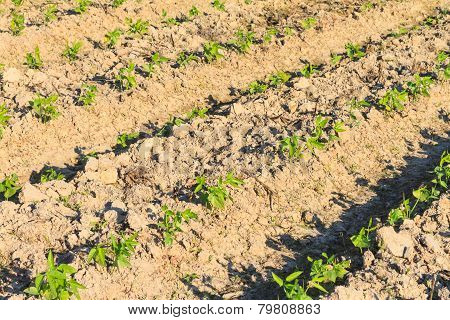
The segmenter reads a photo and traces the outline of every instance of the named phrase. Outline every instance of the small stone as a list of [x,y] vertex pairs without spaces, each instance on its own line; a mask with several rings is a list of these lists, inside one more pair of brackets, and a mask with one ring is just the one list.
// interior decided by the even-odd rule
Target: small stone
[[13,83],[17,83],[21,81],[23,77],[22,73],[18,69],[14,68],[8,68],[3,74],[3,80],[6,82]]
[[99,160],[95,158],[91,157],[90,157],[87,162],[85,166],[85,171],[87,172],[89,171],[94,172],[98,170],[99,164]]
[[47,196],[43,193],[40,190],[29,183],[26,183],[22,188],[22,190],[20,194],[20,200],[25,203],[28,202],[38,202],[43,201],[47,199]]
[[117,169],[113,168],[100,172],[100,181],[104,183],[105,184],[113,184],[117,182],[118,178],[118,174]]
[[173,129],[173,136],[177,138],[182,138],[186,137],[189,133],[190,125],[186,124],[184,124],[180,126],[175,126]]
[[294,88],[297,90],[305,89],[311,86],[311,81],[309,79],[305,78],[301,78],[296,82],[294,84]]
[[435,237],[433,235],[429,234],[425,234],[421,235],[421,240],[424,244],[424,245],[435,253],[442,253],[442,249],[439,243]]
[[149,223],[148,219],[147,218],[147,214],[143,213],[141,214],[135,211],[130,211],[127,218],[130,228],[136,231],[139,231],[146,227]]
[[413,252],[414,243],[412,237],[407,231],[403,231],[396,233],[393,227],[381,227],[377,232],[377,239],[382,242],[382,244],[388,252],[395,256],[403,258],[408,258],[412,256]]
[[53,189],[62,197],[67,197],[71,195],[75,190],[75,188],[73,185],[61,180],[56,180],[58,181],[53,181]]
[[375,259],[374,255],[370,250],[366,250],[363,255],[363,262],[364,268],[369,268],[372,264]]
[[242,105],[244,104],[239,103],[235,103],[234,105],[233,103],[232,109],[235,114],[237,114],[237,115],[246,113],[246,108]]
[[102,158],[98,160],[98,166],[99,170],[105,171],[107,170],[111,170],[109,169],[114,168],[114,164],[112,160],[108,158]]

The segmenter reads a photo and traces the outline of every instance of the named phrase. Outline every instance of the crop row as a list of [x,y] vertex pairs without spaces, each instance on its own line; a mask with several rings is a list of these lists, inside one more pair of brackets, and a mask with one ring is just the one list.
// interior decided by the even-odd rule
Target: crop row
[[[119,69],[114,80],[110,80],[114,87],[121,91],[128,91],[138,86],[137,75],[151,76],[164,63],[171,63],[170,59],[162,56],[158,53],[154,53],[149,59],[149,62],[145,65],[138,67],[132,62],[126,67]],[[264,92],[269,87],[276,87],[281,84],[288,82],[291,76],[297,74],[308,78],[319,70],[319,66],[315,66],[311,64],[306,64],[298,73],[292,72],[288,73],[281,71],[268,77],[267,82],[261,81],[253,81],[243,93],[252,94]],[[55,93],[45,96],[38,93],[36,98],[29,103],[34,115],[43,122],[47,122],[59,116],[56,104],[58,97]],[[198,60],[200,56],[204,61],[209,63],[222,58],[224,47],[214,42],[210,42],[204,45],[203,54],[187,54],[182,52],[174,63],[173,66],[182,66],[193,60]],[[254,33],[239,31],[236,35],[236,39],[228,43],[228,48],[243,53],[247,52],[254,42]],[[96,85],[84,83],[78,91],[77,104],[83,106],[89,106],[94,103],[98,89]],[[331,61],[334,65],[346,56],[352,61],[361,57],[365,54],[358,45],[349,43],[346,47],[346,54],[332,54]],[[394,90],[379,103],[388,108],[399,108],[401,103],[396,102],[405,98],[405,94]],[[38,48],[34,52],[26,54],[26,64],[31,68],[41,68],[43,63]],[[63,55],[70,61],[76,60],[82,43],[77,42],[66,46]],[[427,26],[438,22],[437,16],[426,19],[423,25]],[[5,127],[9,116],[5,113],[7,108],[3,105],[3,121],[0,125]],[[177,123],[184,123],[181,119],[174,118],[164,129],[165,130]],[[409,29],[403,28],[397,32],[390,35],[397,37],[407,33]],[[193,110],[192,115],[197,112],[204,113],[204,109]],[[448,75],[448,66],[444,66],[444,74]],[[446,58],[444,53],[442,65]],[[295,140],[290,142],[295,144]]]

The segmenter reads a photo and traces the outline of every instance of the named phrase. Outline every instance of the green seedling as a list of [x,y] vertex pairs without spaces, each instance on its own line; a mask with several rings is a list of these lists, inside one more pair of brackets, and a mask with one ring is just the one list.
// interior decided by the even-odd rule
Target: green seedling
[[268,81],[269,85],[273,87],[277,87],[288,82],[290,80],[291,76],[288,74],[282,71],[279,71],[274,74],[273,74],[268,77]]
[[370,218],[369,222],[368,227],[362,227],[358,234],[352,236],[350,239],[355,247],[359,248],[362,254],[362,250],[366,248],[370,248],[372,243],[371,235],[370,235],[372,231],[376,230],[376,227],[372,227],[372,218]]
[[285,36],[290,36],[294,34],[294,30],[290,27],[285,27],[283,30],[284,37]]
[[4,199],[8,201],[11,198],[16,195],[16,194],[21,188],[18,184],[18,176],[14,173],[9,176],[6,176],[3,181],[0,182],[0,193]]
[[312,263],[310,274],[310,279],[308,283],[308,287],[313,287],[325,293],[329,292],[324,288],[323,284],[331,283],[335,283],[339,279],[343,279],[348,272],[347,270],[350,266],[351,260],[344,260],[338,263],[334,255],[329,257],[326,253],[322,253],[323,258],[314,260],[310,257],[306,258]]
[[76,0],[78,6],[73,9],[73,11],[79,14],[85,13],[88,9],[88,8],[92,3],[92,1],[90,0]]
[[113,0],[111,5],[115,8],[117,8],[126,2],[126,0]]
[[138,19],[135,23],[131,18],[127,18],[126,21],[129,26],[128,33],[134,35],[138,34],[138,35],[142,36],[147,33],[148,33],[149,22],[148,21],[144,21],[140,19]]
[[312,74],[316,73],[318,70],[318,66],[316,66],[312,64],[309,63],[303,67],[300,71],[300,72],[304,77],[309,78],[310,78]]
[[64,180],[65,178],[65,176],[60,172],[58,172],[52,168],[45,170],[45,172],[41,175],[40,180],[41,183],[43,183],[56,180]]
[[365,56],[365,54],[361,49],[360,45],[356,44],[349,43],[345,45],[345,46],[347,57],[351,59],[353,61],[359,60],[361,58]]
[[225,3],[220,1],[221,0],[214,0],[211,5],[216,9],[220,11],[225,11]]
[[360,110],[365,107],[369,107],[370,105],[371,104],[364,100],[359,100],[359,102],[356,98],[352,98],[347,104],[348,104],[350,108],[349,113],[350,117],[353,121],[357,121],[357,116],[356,118],[355,112],[356,110]]
[[46,123],[58,117],[61,114],[57,110],[57,106],[55,106],[55,102],[59,99],[57,94],[52,94],[47,97],[44,97],[39,94],[37,94],[36,98],[30,101],[30,105],[36,117],[42,121],[42,123]]
[[444,77],[446,80],[450,79],[450,64],[446,64],[447,60],[449,57],[449,56],[446,52],[442,51],[438,53],[437,59],[436,68],[438,72],[442,72]]
[[135,64],[131,62],[130,62],[127,67],[120,68],[118,73],[115,78],[116,82],[116,86],[119,90],[126,91],[124,90],[129,90],[137,86],[137,83],[135,73]]
[[247,4],[247,5],[252,3],[252,0],[244,0],[244,3]]
[[80,92],[80,96],[78,98],[78,103],[83,106],[88,106],[92,105],[95,101],[98,89],[95,85],[82,84]]
[[26,62],[25,62],[28,67],[32,69],[40,69],[43,65],[42,59],[41,59],[39,47],[36,47],[34,51],[34,55],[33,53],[27,53],[26,56]]
[[162,23],[168,25],[168,26],[173,25],[178,25],[181,23],[175,18],[169,18],[168,15],[167,11],[164,9],[163,8],[162,15],[162,19],[163,17]]
[[261,81],[254,81],[249,84],[249,88],[247,89],[247,93],[252,94],[250,95],[262,93],[266,91],[268,89],[268,85],[264,83]]
[[52,251],[50,251],[47,258],[47,271],[43,272],[36,276],[34,283],[34,285],[23,291],[30,295],[49,300],[67,300],[74,296],[80,300],[79,289],[87,289],[83,285],[74,280],[73,276],[77,271],[75,268],[67,264],[55,265],[54,258]]
[[216,42],[208,42],[203,45],[203,54],[207,62],[210,63],[216,60],[218,60],[224,57],[223,52],[224,48],[219,44]]
[[66,57],[70,62],[73,62],[78,59],[78,54],[80,51],[83,45],[81,41],[75,41],[70,45],[67,43],[65,48],[62,54],[62,56]]
[[198,57],[191,53],[184,52],[180,52],[178,56],[176,62],[179,67],[186,67],[190,62],[199,60],[198,59]]
[[57,16],[58,8],[56,4],[50,4],[47,8],[44,13],[44,20],[45,24],[47,24],[57,19]]
[[244,181],[235,177],[234,176],[233,172],[229,172],[226,176],[225,179],[219,178],[217,184],[214,186],[210,186],[206,184],[206,179],[202,176],[196,178],[197,185],[194,190],[194,194],[198,194],[202,202],[209,208],[213,208],[222,209],[225,207],[225,203],[230,197],[226,187],[229,186],[236,188],[244,184]]
[[396,88],[393,89],[388,91],[387,91],[385,95],[380,99],[379,99],[378,103],[385,108],[386,111],[402,111],[404,108],[404,102],[406,102],[408,98],[408,92],[405,90],[400,91]]
[[207,114],[207,113],[209,109],[205,107],[206,108],[196,108],[192,109],[188,114],[187,112],[187,118],[188,120],[192,120],[196,118],[200,118],[202,119],[206,118]]
[[157,52],[151,56],[151,58],[150,62],[145,65],[144,64],[143,71],[149,76],[151,76],[155,71],[155,67],[158,67],[163,63],[170,61],[170,59],[161,55]]
[[115,236],[111,236],[111,250],[114,258],[113,261],[113,265],[117,268],[122,268],[131,266],[129,259],[134,252],[135,248],[138,244],[136,240],[138,233],[135,233],[127,238],[123,235],[117,240]]
[[[450,180],[450,153],[446,150],[441,156],[440,162],[438,166],[436,166],[433,172],[435,174],[435,178],[431,182],[434,183],[436,187],[440,187],[446,189],[448,189],[448,184]],[[0,112],[0,126],[1,124],[1,110]]]
[[328,139],[331,141],[339,140],[339,134],[346,131],[345,126],[343,121],[335,121],[332,127],[332,131],[329,135]]
[[337,64],[342,60],[343,56],[341,55],[332,53],[331,56],[331,61],[332,65],[336,65]]
[[442,52],[439,52],[437,57],[436,59],[437,63],[437,67],[439,68],[443,66],[446,62],[449,57],[449,55],[444,51],[440,51]]
[[186,122],[182,119],[177,117],[171,116],[168,122],[157,132],[157,136],[161,137],[164,136],[168,136],[172,133],[173,127],[178,126],[180,126]]
[[189,223],[190,219],[197,219],[197,214],[193,212],[189,209],[187,209],[181,212],[177,211],[177,212],[170,210],[167,206],[163,206],[161,210],[165,213],[162,222],[158,223],[158,226],[161,230],[163,234],[164,240],[164,244],[167,246],[171,246],[175,238],[176,233],[182,232],[181,226],[183,222]]
[[12,19],[10,23],[10,29],[13,35],[16,36],[20,35],[25,28],[25,19],[24,15],[16,12],[12,12]]
[[406,34],[411,30],[405,27],[401,27],[395,32],[393,32],[389,35],[396,38],[398,38]]
[[291,135],[293,136],[287,137],[285,138],[280,141],[280,146],[281,152],[286,152],[287,150],[289,158],[301,158],[303,155],[303,151],[304,151],[303,147],[300,146],[300,137],[296,135]]
[[192,7],[191,9],[190,9],[188,14],[190,18],[192,18],[199,15],[200,13],[199,9],[197,7],[193,6]]
[[389,224],[394,225],[400,221],[410,219],[414,216],[414,212],[416,208],[419,203],[429,202],[430,200],[437,199],[440,193],[435,187],[429,188],[426,186],[413,190],[412,194],[416,199],[412,207],[411,207],[410,203],[410,199],[404,199],[401,205],[397,208],[393,209],[389,212],[388,219]]
[[322,142],[323,130],[328,123],[329,122],[329,118],[325,118],[320,115],[316,117],[314,130],[310,136],[306,138],[306,147],[314,154],[316,149],[321,150],[325,147],[325,142]]
[[370,1],[368,1],[364,3],[363,4],[361,7],[361,11],[368,11],[374,8],[374,4]]
[[248,31],[238,30],[235,34],[236,39],[233,40],[229,42],[229,45],[234,46],[232,47],[236,49],[236,51],[242,54],[243,53],[247,53],[252,45],[255,39],[255,33],[250,31]]
[[424,96],[429,97],[429,89],[433,82],[432,78],[428,76],[425,76],[421,77],[420,75],[416,74],[414,76],[414,81],[411,81],[407,82],[407,85],[409,93],[415,100],[420,95]]
[[105,35],[105,42],[108,48],[114,48],[118,42],[119,39],[122,34],[122,30],[118,28],[115,29],[109,32]]
[[275,282],[283,289],[285,296],[288,300],[313,300],[307,293],[307,289],[302,286],[300,286],[298,278],[300,277],[303,272],[301,271],[296,271],[287,276],[285,280],[281,278],[274,273],[272,273],[272,277]]
[[11,117],[12,116],[8,115],[9,111],[6,105],[6,103],[2,103],[1,105],[0,103],[0,138],[2,138],[4,128],[6,128]]
[[11,1],[14,5],[18,7],[22,5],[24,0],[11,0]]
[[302,23],[301,24],[302,28],[306,30],[309,29],[313,28],[316,25],[317,21],[318,20],[312,17],[309,17],[307,18],[300,22]]
[[139,133],[137,132],[133,133],[124,133],[118,136],[117,141],[116,139],[117,145],[118,146],[123,148],[127,148],[130,144],[131,142],[135,140],[139,137]]
[[103,267],[112,266],[118,269],[123,268],[130,267],[131,265],[129,260],[132,254],[133,254],[138,243],[135,239],[138,237],[138,233],[136,232],[131,235],[127,237],[123,234],[118,238],[113,235],[110,238],[110,244],[99,244],[93,247],[90,251],[87,258],[88,263],[94,262],[99,265]]
[[197,274],[193,273],[191,274],[186,274],[180,279],[184,282],[189,284],[193,284],[192,283],[194,280],[199,278],[199,276]]
[[277,29],[272,27],[267,30],[264,35],[263,38],[264,43],[268,43],[272,41],[272,39],[280,34],[280,31]]

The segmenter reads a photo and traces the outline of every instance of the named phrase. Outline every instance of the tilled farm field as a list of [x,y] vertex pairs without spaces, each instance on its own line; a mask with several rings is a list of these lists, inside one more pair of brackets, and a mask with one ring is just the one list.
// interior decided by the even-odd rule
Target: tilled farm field
[[151,1],[119,0],[67,1],[6,1],[0,7],[0,299],[15,299],[450,299],[450,202],[448,188],[450,182],[449,125],[450,99],[450,30],[449,1],[428,0],[310,0]]

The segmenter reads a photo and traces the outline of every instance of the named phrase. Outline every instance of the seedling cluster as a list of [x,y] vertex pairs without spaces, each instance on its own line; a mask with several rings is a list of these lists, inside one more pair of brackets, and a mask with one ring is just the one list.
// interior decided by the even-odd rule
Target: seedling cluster
[[[308,256],[308,260],[311,264],[309,275],[303,278],[303,286],[299,282],[300,278],[304,272],[302,271],[296,271],[287,276],[284,280],[273,272],[272,275],[273,281],[277,283],[279,287],[283,289],[283,293],[286,299],[291,300],[312,300],[311,294],[316,295],[322,293],[328,293],[330,288],[339,280],[343,279],[348,272],[351,261],[349,260],[342,260],[339,263],[334,255],[329,256],[325,253],[322,253],[322,257],[318,259],[313,259]],[[317,292],[313,292],[315,288]]]
[[164,212],[164,216],[162,220],[158,225],[159,228],[162,232],[164,240],[164,244],[170,247],[175,239],[176,233],[184,231],[181,228],[183,223],[189,223],[193,219],[197,219],[197,214],[189,209],[187,209],[181,212],[179,211],[175,212],[171,210],[166,206],[162,206],[162,211]]
[[87,262],[89,263],[93,262],[103,267],[114,267],[118,269],[122,268],[126,268],[131,266],[129,259],[134,252],[135,248],[138,244],[136,240],[138,236],[138,232],[136,232],[128,236],[121,234],[119,237],[112,235],[108,244],[99,244],[93,247],[90,251],[87,258]]
[[206,182],[206,178],[202,176],[197,177],[196,180],[197,184],[194,190],[194,194],[198,195],[201,202],[211,209],[223,209],[227,200],[231,198],[228,189],[230,187],[237,188],[243,185],[244,181],[240,179],[235,177],[233,172],[229,172],[224,179],[220,177],[215,185],[208,185]]
[[47,258],[47,270],[44,272],[37,275],[34,281],[34,284],[24,291],[26,293],[30,295],[49,300],[68,300],[74,296],[76,299],[80,299],[79,290],[87,288],[73,279],[73,275],[78,271],[75,268],[67,264],[61,264],[59,265],[55,264],[53,253],[50,251]]

